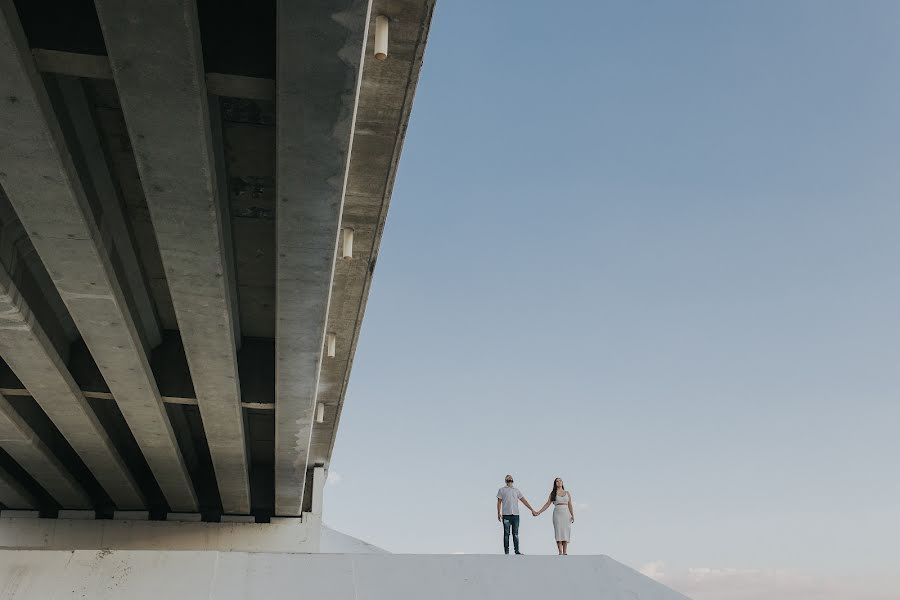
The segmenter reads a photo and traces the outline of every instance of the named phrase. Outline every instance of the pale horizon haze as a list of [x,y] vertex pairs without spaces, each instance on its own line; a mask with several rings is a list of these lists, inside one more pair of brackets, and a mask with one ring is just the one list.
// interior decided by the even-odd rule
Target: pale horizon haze
[[[534,506],[543,505],[555,476],[563,477],[577,505],[570,554],[606,554],[698,600],[900,600],[900,166],[900,3],[893,1],[575,1],[569,3],[438,1],[325,491],[326,524],[397,553],[501,553],[494,498],[507,472]],[[523,507],[521,545],[526,554],[556,554],[549,513],[535,520]]]

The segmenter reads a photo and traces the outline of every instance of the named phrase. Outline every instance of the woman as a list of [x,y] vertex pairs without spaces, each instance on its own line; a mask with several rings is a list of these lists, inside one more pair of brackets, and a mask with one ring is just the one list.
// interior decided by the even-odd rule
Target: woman
[[574,512],[571,494],[565,490],[562,478],[555,478],[553,485],[552,490],[548,499],[544,506],[538,511],[537,516],[543,512],[552,504],[554,505],[553,518],[553,523],[556,541],[559,555],[567,555],[567,548],[570,538],[570,525],[574,523]]

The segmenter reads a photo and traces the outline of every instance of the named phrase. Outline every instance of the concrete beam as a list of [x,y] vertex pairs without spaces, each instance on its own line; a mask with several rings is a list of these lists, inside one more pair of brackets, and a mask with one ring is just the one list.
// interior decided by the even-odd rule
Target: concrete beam
[[276,284],[276,353],[275,510],[278,515],[292,516],[301,514],[314,412],[347,171],[371,0],[342,0],[338,2],[297,2],[293,0],[277,0],[276,153],[276,239],[277,251]]
[[135,481],[57,352],[4,268],[0,267],[0,354],[54,424],[81,458],[116,505],[121,508],[136,508],[144,506],[144,501]]
[[42,487],[64,508],[88,508],[92,506],[91,501],[75,479],[56,458],[19,415],[5,397],[0,396],[0,446]]
[[0,140],[0,181],[98,366],[171,508],[180,511],[197,510],[196,497],[157,388],[134,318],[128,309],[121,283],[117,279],[106,245],[39,72],[36,67],[12,0],[0,0]]
[[29,492],[11,475],[2,467],[0,467],[0,501],[5,507],[13,509],[33,509],[37,508],[37,502]]
[[[22,294],[29,298],[30,307],[35,316],[41,323],[46,333],[64,362],[68,361],[72,341],[78,336],[77,330],[51,279],[33,246],[24,227],[19,220],[12,205],[0,187],[0,264],[4,265]],[[6,381],[7,374],[0,364],[0,382]]]
[[336,357],[324,359],[320,375],[317,401],[325,405],[325,421],[314,428],[309,462],[327,466],[331,458],[358,340],[403,144],[412,108],[435,4],[435,0],[372,0],[372,15],[383,14],[391,18],[389,59],[382,61],[374,57],[374,19],[371,20],[355,122],[353,150],[350,158],[341,226],[354,229],[353,260],[337,260],[328,312],[328,332],[336,332]]
[[223,164],[217,164],[203,64],[197,10],[193,0],[160,0],[149,7],[144,0],[95,0],[115,80],[156,235],[204,427],[224,512],[250,513],[250,488],[237,361],[234,277],[230,265],[230,219]]
[[[108,57],[44,49],[34,49],[32,52],[39,70],[43,72],[94,79],[113,79],[113,74]],[[219,73],[206,73],[206,82],[209,93],[219,96],[265,100],[273,100],[275,95],[275,82],[270,79]]]
[[129,290],[128,299],[140,326],[145,352],[149,352],[161,343],[162,337],[152,298],[152,294],[145,280],[142,265],[137,255],[119,193],[113,179],[90,106],[81,81],[77,78],[69,76],[57,76],[52,78],[55,89],[64,105],[69,126],[78,144],[78,155],[82,162],[85,176],[90,178],[93,191],[102,209],[101,234],[104,238],[110,238],[120,266],[120,280]]

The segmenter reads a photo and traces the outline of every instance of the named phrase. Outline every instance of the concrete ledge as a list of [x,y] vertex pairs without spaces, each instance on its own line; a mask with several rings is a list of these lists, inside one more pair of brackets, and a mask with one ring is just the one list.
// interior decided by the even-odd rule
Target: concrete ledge
[[146,552],[124,551],[106,552],[0,551],[0,582],[5,582],[3,600],[29,600],[89,598],[93,600],[127,599],[132,600],[194,600],[200,598],[212,600],[255,600],[261,598],[289,598],[340,600],[417,600],[426,596],[438,600],[491,600],[508,597],[523,600],[557,598],[567,600],[689,600],[684,596],[605,556],[488,556],[297,554],[253,554],[234,552]]
[[7,513],[23,513],[28,511],[4,511],[0,516],[0,549],[41,550],[143,550],[274,552],[318,552],[321,533],[321,521],[311,515],[302,520],[298,518],[281,520],[271,523],[229,523],[123,520],[81,520],[24,518],[10,518]]
[[0,512],[0,519],[20,519],[24,518],[33,519],[37,519],[40,515],[39,511],[21,510],[9,510],[5,509]]

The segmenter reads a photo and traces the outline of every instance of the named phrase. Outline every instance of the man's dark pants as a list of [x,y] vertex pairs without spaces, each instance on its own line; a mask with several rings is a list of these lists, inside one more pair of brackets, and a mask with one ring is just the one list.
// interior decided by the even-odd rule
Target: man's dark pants
[[502,517],[504,530],[504,550],[507,555],[509,552],[509,541],[510,531],[512,534],[515,554],[519,554],[519,515],[503,515]]

